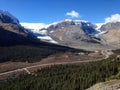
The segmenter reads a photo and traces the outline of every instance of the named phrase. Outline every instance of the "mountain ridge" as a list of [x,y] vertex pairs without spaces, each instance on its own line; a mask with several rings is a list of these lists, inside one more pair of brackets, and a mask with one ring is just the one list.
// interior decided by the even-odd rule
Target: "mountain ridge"
[[[22,26],[20,24],[18,19],[13,16],[8,12],[6,11],[1,11],[0,9],[0,22],[1,34],[3,33],[3,29],[7,31],[9,31],[17,35],[22,35],[24,37],[24,41],[22,37],[20,42],[20,38],[18,40],[15,38],[16,36],[9,34],[5,35],[7,34],[1,35],[2,40],[5,36],[8,38],[7,36],[12,36],[13,40],[11,38],[5,40],[10,40],[14,43],[13,41],[17,41],[21,43],[21,41],[27,42],[35,42],[39,43],[41,41],[48,43],[52,43],[55,44],[69,47],[73,48],[91,50],[96,50],[109,49],[113,49],[120,48],[120,38],[119,40],[120,29],[119,24],[120,26],[120,22],[112,23],[107,23],[102,25],[101,28],[97,29],[95,24],[93,24],[87,21],[79,20],[68,20],[70,19],[65,20],[49,25],[46,27],[39,30],[35,33],[32,29],[26,29]],[[3,39],[2,43],[4,41]],[[112,39],[110,38],[113,37]],[[22,36],[18,36],[20,37]],[[117,35],[114,35],[115,34]]]
[[[101,43],[102,45],[101,40],[101,38],[97,36],[100,32],[101,31],[96,30],[96,25],[93,24],[87,21],[78,21],[68,20],[64,20],[49,26],[49,27],[41,29],[40,31],[45,30],[47,31],[47,36],[49,36],[59,44],[75,48],[79,48],[82,49],[80,48],[89,49],[90,51],[90,46],[91,48],[92,44],[96,43],[95,47],[99,48],[97,46],[99,43],[99,47]],[[91,45],[89,46],[85,46],[90,43]]]

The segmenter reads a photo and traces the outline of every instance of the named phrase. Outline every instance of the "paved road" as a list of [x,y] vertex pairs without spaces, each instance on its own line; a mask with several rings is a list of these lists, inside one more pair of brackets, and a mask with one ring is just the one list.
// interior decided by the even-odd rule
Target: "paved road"
[[105,56],[104,59],[110,58],[108,57],[114,53],[110,50],[103,50],[102,49],[101,54]]
[[61,65],[68,64],[81,63],[92,62],[96,61],[100,61],[101,59],[98,60],[89,60],[81,61],[67,62],[55,63],[43,64],[31,66],[23,68],[10,71],[4,72],[5,73],[0,73],[0,76],[3,75],[17,72],[21,71],[25,71],[29,74],[31,73],[27,70],[31,68],[41,67],[48,66],[56,65],[60,65],[63,64]]
[[30,73],[30,71],[28,69],[39,67],[45,67],[55,65],[60,65],[71,64],[80,63],[84,63],[91,62],[100,61],[104,59],[109,58],[109,56],[108,51],[104,50],[106,51],[101,51],[101,52],[105,57],[100,59],[92,60],[79,61],[67,62],[53,63],[43,64],[31,66],[19,69],[14,70],[1,73],[0,72],[0,76],[7,74],[13,73],[21,71],[26,71],[29,75]]

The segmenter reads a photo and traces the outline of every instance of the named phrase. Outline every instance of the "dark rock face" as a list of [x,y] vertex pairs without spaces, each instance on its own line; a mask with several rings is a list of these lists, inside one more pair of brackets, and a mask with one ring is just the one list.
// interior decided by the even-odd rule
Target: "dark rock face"
[[[33,35],[24,29],[20,27],[17,26],[18,25],[10,24],[0,24],[0,44],[1,46],[12,45],[23,44],[27,44],[32,43],[37,41],[37,38]],[[13,27],[14,25],[14,29]],[[15,28],[16,27],[16,30]]]
[[0,22],[2,23],[6,23],[19,24],[19,20],[9,13],[10,12],[0,10]]
[[89,22],[85,23],[86,22],[81,22],[82,26],[82,28],[86,34],[90,35],[94,35],[99,33],[96,29],[95,31],[95,27],[97,27]]
[[27,42],[27,38],[23,37],[23,36],[16,33],[14,33],[10,31],[3,29],[5,28],[0,27],[0,45],[6,45],[19,44],[21,43],[21,45],[24,41],[26,43]]

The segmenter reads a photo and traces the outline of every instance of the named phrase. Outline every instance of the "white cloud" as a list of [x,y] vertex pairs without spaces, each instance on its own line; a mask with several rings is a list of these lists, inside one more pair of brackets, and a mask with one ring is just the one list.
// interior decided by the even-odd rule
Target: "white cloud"
[[114,14],[109,17],[105,18],[105,23],[112,22],[120,22],[120,14]]
[[67,12],[66,15],[69,16],[73,18],[79,18],[80,17],[79,13],[73,10],[71,12]]
[[33,23],[21,22],[20,24],[26,28],[33,29],[39,29],[43,28],[47,26],[47,24],[41,23]]

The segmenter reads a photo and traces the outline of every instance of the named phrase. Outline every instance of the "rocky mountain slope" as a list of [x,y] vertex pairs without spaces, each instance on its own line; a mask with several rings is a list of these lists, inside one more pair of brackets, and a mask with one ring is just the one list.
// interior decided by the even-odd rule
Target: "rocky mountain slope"
[[103,34],[100,36],[104,38],[105,41],[106,39],[106,44],[110,46],[112,47],[110,48],[120,48],[120,22],[110,22],[112,23],[107,23],[101,26],[100,30],[103,31],[107,32]]
[[97,35],[101,32],[95,29],[96,27],[96,26],[89,22],[83,21],[77,21],[69,20],[65,20],[49,26],[49,27],[42,29],[40,31],[44,30],[45,31],[46,29],[47,33],[47,36],[49,36],[59,44],[75,48],[78,48],[90,50],[96,50],[104,48],[106,48],[106,45],[102,44],[104,43],[104,40],[100,37]]
[[67,46],[75,48],[85,49],[90,50],[96,50],[111,49],[115,49],[120,48],[120,22],[114,22],[108,23],[101,25],[101,28],[96,28],[96,25],[95,25],[91,23],[86,21],[82,21],[76,20],[75,21],[71,20],[65,20],[58,22],[59,23],[52,24],[46,28],[40,29],[40,34],[42,31],[45,32],[44,36],[48,36],[56,42],[61,45]]
[[34,42],[38,42],[39,40],[33,35],[27,31],[27,30],[20,26],[18,26],[14,24],[4,23],[0,23],[0,45],[4,46],[7,45],[11,45],[15,44],[13,45],[20,44],[26,44]]
[[9,13],[6,11],[0,11],[0,45],[2,46],[11,45],[15,44],[13,45],[20,44],[25,44],[29,43],[38,42],[39,40],[30,32],[26,29],[22,27],[19,23],[19,20],[17,19]]

